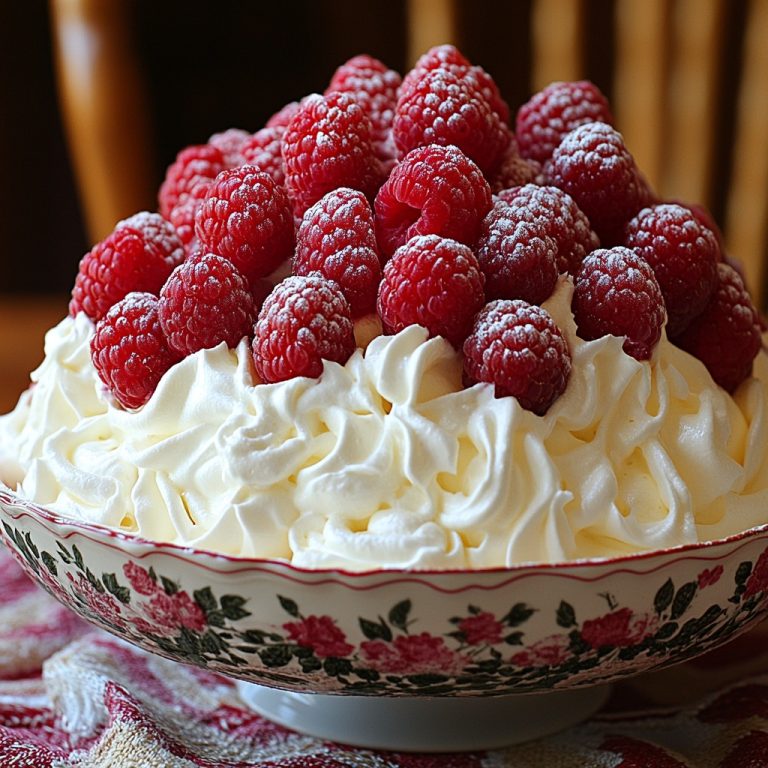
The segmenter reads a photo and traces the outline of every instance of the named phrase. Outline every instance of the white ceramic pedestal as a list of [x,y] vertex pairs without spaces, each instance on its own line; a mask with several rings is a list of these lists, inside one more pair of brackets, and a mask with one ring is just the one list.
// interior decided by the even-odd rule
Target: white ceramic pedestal
[[345,744],[376,749],[421,752],[444,752],[494,749],[530,740],[562,730],[588,718],[604,704],[609,692],[609,686],[531,694],[491,697],[445,697],[423,698],[399,697],[367,697],[296,693],[238,681],[239,696],[256,712],[284,726],[309,735]]

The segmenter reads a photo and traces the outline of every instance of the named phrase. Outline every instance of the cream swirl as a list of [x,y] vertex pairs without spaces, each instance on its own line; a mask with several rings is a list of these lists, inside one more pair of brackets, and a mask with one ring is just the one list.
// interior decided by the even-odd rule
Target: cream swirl
[[248,344],[229,351],[224,345],[192,355],[172,368],[144,408],[134,413],[114,407],[97,382],[88,351],[92,325],[84,316],[65,319],[46,339],[46,358],[14,412],[0,419],[0,444],[11,448],[0,459],[0,477],[19,486],[20,493],[63,514],[134,531],[146,537],[245,556],[284,558],[306,567],[382,568],[476,568],[615,555],[717,538],[767,521],[768,495],[768,362],[761,352],[753,376],[732,397],[714,385],[702,364],[662,338],[650,362],[638,362],[622,352],[622,340],[611,336],[588,342],[578,339],[570,309],[571,283],[564,278],[546,305],[564,331],[573,356],[569,387],[543,418],[523,410],[513,398],[496,399],[489,385],[461,388],[461,359],[449,344],[413,326],[392,337],[379,336],[342,366],[327,362],[320,378],[254,385]]

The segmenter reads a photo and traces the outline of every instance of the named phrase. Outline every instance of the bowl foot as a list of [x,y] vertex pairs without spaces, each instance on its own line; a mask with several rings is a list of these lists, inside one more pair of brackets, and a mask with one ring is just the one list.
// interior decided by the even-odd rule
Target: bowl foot
[[296,693],[238,681],[239,696],[256,712],[281,725],[312,736],[354,746],[376,749],[422,752],[480,751],[512,745],[557,732],[585,720],[601,707],[607,699],[610,687],[602,686],[537,694],[523,694],[493,697],[435,697],[431,698],[354,696]]

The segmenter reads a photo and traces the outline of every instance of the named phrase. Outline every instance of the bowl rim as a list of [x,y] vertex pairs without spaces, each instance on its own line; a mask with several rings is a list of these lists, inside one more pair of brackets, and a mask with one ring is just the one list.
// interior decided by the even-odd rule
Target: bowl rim
[[419,569],[398,567],[352,570],[336,567],[323,567],[313,568],[295,565],[287,559],[238,556],[171,542],[159,542],[131,532],[113,528],[97,523],[66,517],[18,494],[0,481],[0,510],[5,514],[4,505],[8,503],[23,507],[27,515],[55,526],[72,528],[81,535],[90,534],[97,537],[100,544],[107,544],[102,538],[115,539],[134,545],[169,553],[186,560],[199,556],[236,565],[285,569],[303,575],[313,574],[342,577],[346,579],[363,579],[375,576],[416,576],[433,577],[475,574],[499,575],[519,573],[525,571],[554,572],[572,569],[578,570],[636,563],[667,556],[705,552],[715,547],[741,542],[768,534],[768,522],[722,538],[689,543],[661,549],[645,551],[611,557],[581,558],[567,561],[547,562],[522,562],[509,566],[497,566],[481,568],[429,568]]

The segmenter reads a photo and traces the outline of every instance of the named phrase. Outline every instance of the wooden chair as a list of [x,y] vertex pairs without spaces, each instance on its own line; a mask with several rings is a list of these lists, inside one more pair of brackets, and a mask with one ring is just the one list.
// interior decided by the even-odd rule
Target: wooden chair
[[[766,306],[768,273],[768,98],[768,0],[604,0],[599,7],[612,15],[613,56],[605,65],[611,68],[613,85],[612,102],[619,129],[648,179],[661,196],[712,205],[721,195],[722,178],[728,180],[721,219],[729,253],[743,263],[749,285],[761,306]],[[62,108],[89,232],[94,241],[110,230],[115,221],[144,206],[153,198],[148,122],[140,80],[127,31],[126,2],[93,0],[50,0]],[[528,0],[530,58],[527,75],[531,93],[553,80],[577,79],[587,75],[588,44],[585,32],[591,0]],[[406,0],[409,63],[433,44],[448,42],[473,48],[460,16],[475,13],[476,5],[466,0]],[[738,51],[726,51],[726,21],[737,10],[743,14]],[[503,0],[493,0],[500,24],[512,6]],[[734,119],[725,120],[724,95],[733,107]]]

